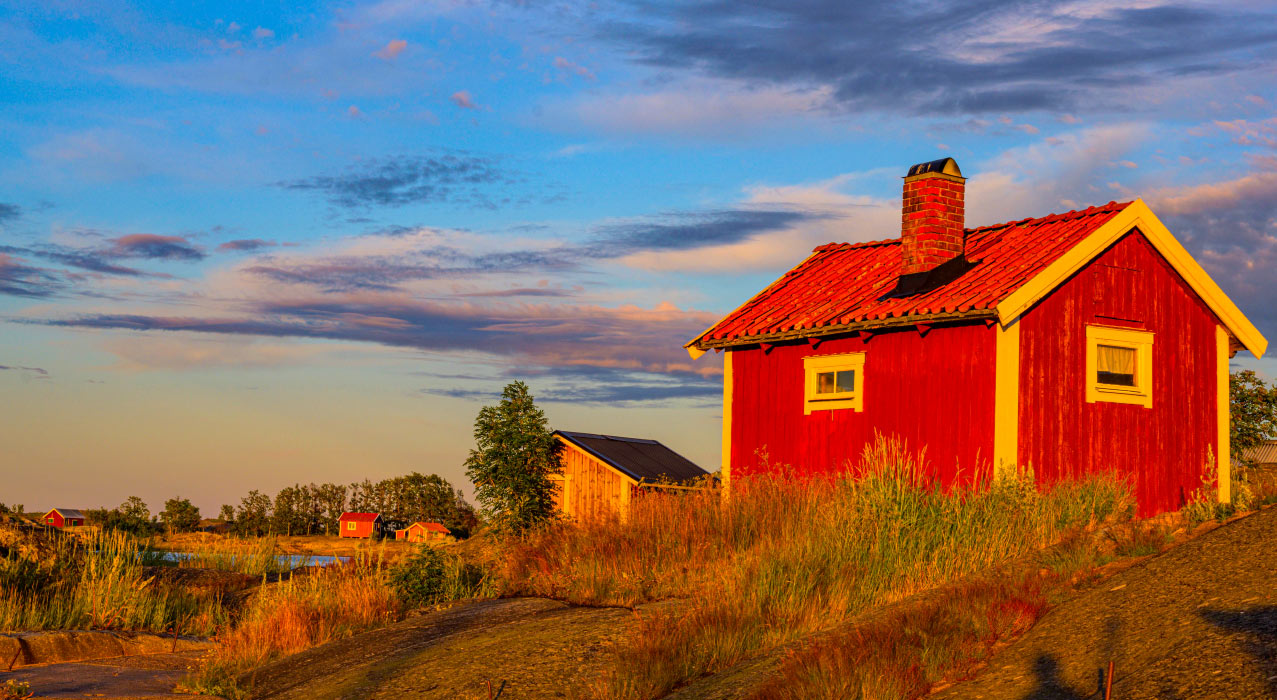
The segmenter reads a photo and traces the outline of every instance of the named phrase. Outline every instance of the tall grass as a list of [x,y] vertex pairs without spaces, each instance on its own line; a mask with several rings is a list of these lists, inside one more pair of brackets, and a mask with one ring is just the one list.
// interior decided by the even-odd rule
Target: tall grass
[[293,578],[263,589],[251,599],[233,627],[216,636],[217,646],[198,671],[183,683],[184,689],[232,698],[244,696],[251,687],[251,681],[241,687],[243,676],[278,657],[294,653],[399,619],[404,607],[386,579],[388,574],[379,557],[363,556],[352,564],[323,567],[308,575]]
[[586,605],[625,605],[670,598],[684,599],[670,612],[645,616],[628,646],[621,648],[612,674],[593,689],[596,695],[619,698],[655,698],[694,678],[726,668],[751,655],[783,645],[848,620],[873,607],[961,579],[1059,540],[1068,530],[1130,510],[1129,490],[1114,478],[1093,478],[1040,490],[1033,486],[1032,474],[1023,472],[998,482],[958,485],[948,492],[935,486],[918,458],[900,442],[881,440],[867,449],[850,477],[800,480],[738,480],[728,498],[709,492],[674,495],[652,494],[638,501],[627,521],[603,521],[551,528],[512,548],[503,572],[511,593],[549,596]]
[[209,542],[191,542],[184,546],[185,552],[148,551],[147,563],[155,565],[175,565],[182,568],[202,568],[241,573],[256,577],[286,573],[298,567],[309,565],[311,559],[307,556],[295,558],[290,555],[281,555],[275,537],[242,539],[221,539]]
[[148,555],[144,544],[122,532],[90,533],[78,538],[60,536],[23,547],[10,547],[7,556],[0,560],[0,631],[97,628],[165,631],[176,628],[188,633],[208,634],[227,619],[219,598],[164,585],[146,574],[144,563]]

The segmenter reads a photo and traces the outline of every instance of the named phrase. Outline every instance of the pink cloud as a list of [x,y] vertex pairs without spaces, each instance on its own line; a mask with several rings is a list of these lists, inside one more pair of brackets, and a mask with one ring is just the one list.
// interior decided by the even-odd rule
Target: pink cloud
[[392,60],[396,58],[407,48],[407,44],[406,40],[399,39],[395,39],[387,43],[384,47],[373,54],[375,56],[384,60]]
[[481,109],[479,105],[473,101],[472,97],[469,92],[465,90],[461,90],[454,93],[450,98],[455,105],[464,109],[474,110]]

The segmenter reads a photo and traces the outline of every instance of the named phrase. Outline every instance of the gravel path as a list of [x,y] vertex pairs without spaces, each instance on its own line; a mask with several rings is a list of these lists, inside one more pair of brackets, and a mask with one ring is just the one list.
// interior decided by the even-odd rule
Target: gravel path
[[995,656],[982,676],[935,694],[932,699],[1035,700],[1079,700],[1103,697],[1104,670],[1111,659],[1116,664],[1112,697],[1116,700],[1166,699],[1171,700],[1277,698],[1277,508],[1270,508],[1220,527],[1117,574],[1049,612],[1025,636]]

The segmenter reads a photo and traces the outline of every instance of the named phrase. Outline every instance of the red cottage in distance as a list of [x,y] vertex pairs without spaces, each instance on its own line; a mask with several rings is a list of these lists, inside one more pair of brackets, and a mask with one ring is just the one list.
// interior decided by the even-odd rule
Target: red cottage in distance
[[74,527],[83,526],[85,523],[85,517],[81,511],[77,509],[59,508],[54,508],[43,516],[42,521],[47,525],[55,528]]
[[685,346],[694,359],[710,349],[724,351],[723,481],[762,471],[758,453],[765,450],[771,463],[805,474],[836,471],[854,463],[876,433],[903,438],[912,450],[925,449],[930,471],[944,482],[992,469],[995,477],[1019,465],[1032,467],[1041,483],[1112,468],[1131,480],[1143,515],[1175,509],[1200,485],[1203,468],[1215,459],[1219,501],[1230,501],[1228,361],[1240,348],[1262,357],[1268,343],[1141,200],[969,229],[964,228],[964,177],[953,158],[913,166],[905,177],[901,237],[877,242],[820,245],[806,260]]
[[339,533],[342,538],[368,538],[380,532],[382,525],[382,518],[378,513],[356,512],[344,512],[339,519]]

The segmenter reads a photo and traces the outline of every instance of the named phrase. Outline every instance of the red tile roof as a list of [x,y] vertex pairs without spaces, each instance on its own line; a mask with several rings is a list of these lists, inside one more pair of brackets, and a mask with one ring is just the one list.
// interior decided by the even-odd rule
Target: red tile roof
[[344,512],[339,519],[341,521],[368,522],[373,522],[381,516],[377,513],[361,512]]
[[923,321],[927,317],[988,312],[991,317],[996,305],[1130,204],[1112,202],[1098,207],[965,230],[965,257],[975,265],[952,281],[932,290],[902,298],[882,298],[894,289],[901,272],[900,239],[851,244],[831,243],[815,248],[812,255],[688,345],[710,347],[758,341],[778,336],[814,335],[851,325],[859,329],[892,324],[891,318]]

